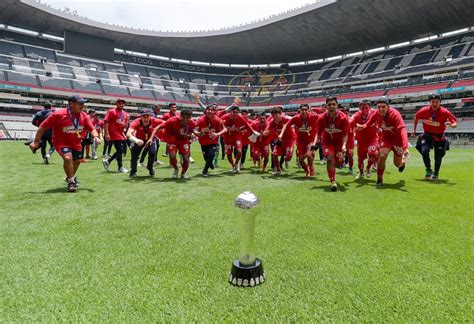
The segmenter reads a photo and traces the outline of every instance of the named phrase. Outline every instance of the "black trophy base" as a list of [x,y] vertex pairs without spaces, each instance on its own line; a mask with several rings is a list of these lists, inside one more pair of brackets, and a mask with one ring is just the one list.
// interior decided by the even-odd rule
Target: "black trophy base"
[[265,281],[265,275],[262,264],[261,260],[257,258],[254,265],[246,266],[241,265],[238,259],[234,260],[228,280],[232,285],[242,287],[253,287],[259,285]]

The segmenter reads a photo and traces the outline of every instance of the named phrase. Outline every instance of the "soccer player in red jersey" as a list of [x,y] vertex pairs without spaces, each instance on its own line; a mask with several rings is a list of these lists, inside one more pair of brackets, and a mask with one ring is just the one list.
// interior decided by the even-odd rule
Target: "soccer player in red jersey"
[[31,151],[36,151],[40,146],[40,141],[43,135],[48,129],[52,128],[52,138],[53,144],[56,150],[63,159],[63,166],[68,184],[68,192],[75,192],[77,188],[77,179],[75,175],[79,167],[82,156],[82,143],[81,145],[82,138],[81,134],[84,130],[91,132],[95,142],[100,143],[100,138],[91,121],[88,117],[86,113],[82,111],[86,100],[77,95],[72,95],[68,101],[69,106],[63,109],[57,110],[41,123],[34,140],[30,145]]
[[[309,106],[306,104],[301,104],[299,110],[299,114],[295,115],[283,128],[278,138],[282,140],[284,134],[287,128],[295,126],[297,141],[297,155],[300,165],[305,172],[307,177],[315,175],[313,162],[314,160],[314,153],[311,149],[317,132],[318,122],[318,116],[316,113],[309,111]],[[305,161],[307,158],[307,164]]]
[[202,172],[202,177],[208,177],[208,173],[209,169],[214,169],[214,160],[217,153],[218,155],[219,137],[223,135],[227,131],[222,120],[215,115],[215,110],[214,106],[210,105],[205,108],[204,115],[199,118],[196,122],[196,127],[195,132],[198,137],[198,140],[201,146],[202,153],[205,161],[205,165]]
[[269,142],[268,137],[263,135],[267,126],[267,115],[263,112],[259,114],[257,119],[251,122],[251,127],[262,135],[256,137],[255,142],[252,142],[251,145],[252,158],[255,164],[256,163],[262,172],[266,172],[267,165],[269,160]]
[[[327,110],[327,106],[324,102],[321,106],[322,107],[311,107],[311,110],[319,115],[320,115],[326,112]],[[322,166],[325,162],[324,154],[321,146],[321,142],[320,141],[317,145],[319,156],[320,163]]]
[[[353,161],[355,142],[354,138],[355,134],[355,130],[353,126],[349,123],[349,131],[347,140],[346,145],[346,153],[345,162],[348,166],[348,170],[349,174],[353,175],[353,167],[354,161]],[[347,117],[350,122],[350,115],[349,108],[347,107],[342,107],[341,110]]]
[[110,109],[107,112],[104,121],[104,129],[105,139],[111,143],[115,147],[116,151],[110,158],[103,159],[103,165],[105,170],[109,171],[109,167],[111,162],[115,159],[117,160],[118,168],[118,173],[126,173],[129,171],[123,167],[122,158],[124,152],[124,148],[126,137],[124,132],[128,126],[129,122],[129,116],[124,110],[125,103],[126,103],[124,99],[118,99],[116,103],[116,108]]
[[267,122],[267,127],[264,133],[264,135],[269,137],[270,141],[275,140],[275,145],[272,152],[272,159],[275,169],[275,171],[271,173],[274,175],[281,175],[282,171],[279,159],[280,156],[284,156],[286,162],[291,160],[294,142],[296,136],[294,131],[292,127],[287,127],[284,133],[282,133],[283,128],[291,119],[291,117],[284,115],[281,107],[274,107],[271,112],[271,116]]
[[344,156],[346,149],[346,144],[349,131],[349,122],[347,116],[338,110],[338,102],[336,97],[327,97],[326,102],[328,109],[324,114],[320,115],[318,122],[318,133],[313,144],[313,148],[320,139],[323,152],[327,160],[327,171],[329,179],[331,183],[331,191],[337,191],[336,172],[336,167],[342,167],[344,160]]
[[[357,140],[358,167],[359,171],[355,179],[359,179],[364,176],[371,177],[371,167],[377,162],[378,156],[378,142],[377,125],[373,124],[371,127],[363,128],[359,130],[357,129],[357,125],[364,125],[373,114],[377,114],[377,110],[371,109],[369,100],[362,100],[359,105],[359,111],[354,114],[350,120],[351,127],[355,129],[355,137]],[[364,160],[368,158],[367,167],[364,174]]]
[[[243,168],[243,166],[246,160],[246,157],[249,146],[251,142],[249,138],[252,134],[252,131],[245,127],[243,127],[242,130],[242,155],[240,163],[240,168]],[[252,125],[251,121],[248,117],[248,112],[247,110],[243,110],[242,109],[241,114],[250,125]]]
[[[157,141],[156,137],[151,137],[153,129],[164,122],[160,119],[152,117],[153,113],[152,109],[143,109],[139,118],[135,119],[131,124],[127,132],[127,138],[132,142],[131,149],[131,164],[130,177],[136,176],[139,157],[143,149],[148,150],[148,156],[147,167],[150,176],[154,176],[155,172],[154,171],[155,153],[157,149]],[[150,145],[145,145],[148,141],[151,140]]]
[[[418,122],[421,121],[423,126],[423,133],[419,137],[416,144],[416,149],[421,153],[426,170],[425,179],[430,180],[437,180],[439,176],[439,172],[444,155],[449,148],[449,143],[445,135],[446,126],[453,128],[457,128],[457,120],[451,112],[445,108],[441,106],[441,96],[438,94],[431,94],[429,98],[431,104],[422,108],[416,113],[414,120],[414,127],[412,135],[414,138],[416,135],[416,130]],[[431,167],[431,163],[429,154],[431,149],[434,149],[434,158],[435,158],[434,173]]]
[[[240,110],[238,106],[232,106],[230,113],[223,116],[222,119],[227,130],[227,131],[224,135],[224,139],[225,147],[227,158],[231,166],[231,172],[240,173],[240,160],[242,156],[242,130],[247,129],[253,133],[256,133],[249,124],[247,120],[240,114]],[[236,152],[235,161],[233,157],[234,151]]]
[[363,125],[357,125],[357,129],[360,131],[366,128],[371,127],[376,123],[382,130],[377,167],[377,178],[376,187],[379,188],[383,185],[383,177],[386,165],[386,160],[390,151],[393,151],[394,155],[393,163],[401,173],[405,169],[406,161],[409,157],[407,131],[401,115],[396,109],[390,107],[388,97],[381,97],[377,102],[377,107],[378,113],[370,116],[367,122]]
[[164,129],[167,140],[170,160],[170,163],[174,170],[172,177],[177,178],[179,173],[176,155],[179,153],[183,158],[182,162],[181,179],[187,179],[191,178],[186,173],[189,167],[190,147],[190,141],[193,131],[196,126],[195,122],[191,119],[192,115],[192,111],[189,109],[183,109],[180,114],[169,119],[165,122],[157,126],[153,131],[151,138],[148,140],[147,145],[151,145],[154,137],[159,130]]

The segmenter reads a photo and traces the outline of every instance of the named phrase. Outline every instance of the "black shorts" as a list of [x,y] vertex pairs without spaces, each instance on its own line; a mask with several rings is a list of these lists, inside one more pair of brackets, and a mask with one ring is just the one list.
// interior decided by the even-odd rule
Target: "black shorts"
[[61,155],[70,154],[72,155],[73,159],[73,161],[81,160],[83,157],[82,152],[80,151],[73,150],[69,148],[65,147],[61,148]]

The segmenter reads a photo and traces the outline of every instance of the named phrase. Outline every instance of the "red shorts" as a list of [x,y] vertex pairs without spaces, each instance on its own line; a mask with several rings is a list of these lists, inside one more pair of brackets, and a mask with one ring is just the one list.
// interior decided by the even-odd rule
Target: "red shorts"
[[358,142],[358,146],[357,150],[358,152],[358,156],[362,156],[366,157],[367,155],[372,156],[377,155],[378,153],[378,145],[377,141],[373,141],[373,142],[367,144]]
[[355,141],[353,136],[352,138],[348,138],[346,145],[347,150],[352,149],[354,149],[355,145]]
[[292,141],[288,141],[290,142],[283,142],[279,145],[275,145],[273,150],[272,154],[276,156],[281,156],[285,155],[287,158],[293,154],[293,146],[294,142]]
[[380,148],[387,148],[391,150],[394,154],[400,157],[403,157],[404,151],[403,144],[401,140],[399,141],[394,141],[391,139],[382,138],[382,139],[380,142]]
[[235,149],[238,151],[242,151],[242,142],[240,139],[232,138],[224,138],[225,150],[227,155],[233,154]]
[[256,158],[264,157],[268,157],[269,153],[269,145],[259,144],[251,144],[251,146],[252,156]]
[[322,147],[323,153],[325,157],[332,156],[333,156],[335,160],[337,165],[343,164],[345,158],[344,154],[342,150],[342,145],[327,144],[323,143],[322,142]]
[[190,144],[186,143],[170,144],[168,142],[167,147],[167,151],[170,153],[174,153],[174,154],[178,153],[184,155],[189,155],[191,154],[190,149]]
[[310,142],[297,142],[297,156],[299,157],[304,155],[310,150],[312,143]]

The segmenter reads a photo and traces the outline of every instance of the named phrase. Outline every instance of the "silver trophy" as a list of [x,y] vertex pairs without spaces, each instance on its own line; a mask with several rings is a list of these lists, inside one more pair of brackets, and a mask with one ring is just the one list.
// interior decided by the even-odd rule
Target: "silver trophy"
[[240,232],[240,238],[241,246],[239,259],[234,260],[229,277],[229,282],[235,286],[248,287],[253,287],[264,282],[265,276],[261,260],[255,257],[254,237],[255,221],[258,211],[255,207],[259,206],[259,200],[252,192],[244,192],[237,197],[234,204],[243,211],[242,212],[239,218]]

